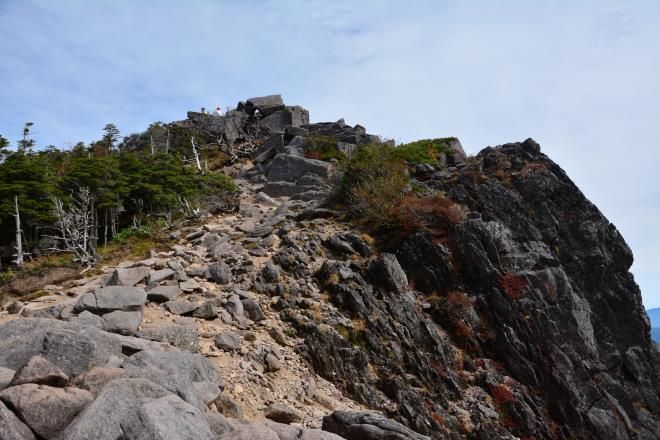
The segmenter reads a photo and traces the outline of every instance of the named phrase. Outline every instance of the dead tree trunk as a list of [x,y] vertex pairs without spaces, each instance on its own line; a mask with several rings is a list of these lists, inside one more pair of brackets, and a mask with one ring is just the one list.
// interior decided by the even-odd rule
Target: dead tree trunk
[[191,137],[191,141],[193,153],[198,171],[202,171],[202,169],[200,161],[199,156],[195,143],[194,137],[192,135]]
[[53,250],[63,250],[72,252],[76,255],[76,259],[88,268],[92,267],[98,260],[96,252],[95,242],[97,238],[94,211],[94,197],[87,188],[81,188],[76,198],[66,207],[60,198],[54,200],[54,209],[57,219],[56,228],[60,234],[51,237],[61,244]]
[[166,145],[165,154],[168,154],[169,149],[170,145],[170,132],[168,128],[167,130]]
[[15,247],[16,251],[16,255],[15,263],[18,267],[24,262],[24,257],[22,243],[22,235],[20,217],[18,202],[17,196],[15,196],[15,210],[16,234],[16,245]]

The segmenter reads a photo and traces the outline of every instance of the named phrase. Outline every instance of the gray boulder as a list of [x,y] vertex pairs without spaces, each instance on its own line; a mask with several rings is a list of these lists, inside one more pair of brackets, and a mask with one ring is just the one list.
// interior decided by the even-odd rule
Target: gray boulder
[[87,370],[92,366],[104,365],[112,355],[121,354],[121,343],[111,334],[89,326],[81,326],[74,323],[50,319],[19,319],[0,325],[0,366],[16,370],[24,365],[31,358],[36,355],[40,355],[58,367],[70,377]]
[[262,440],[342,440],[342,438],[334,434],[314,429],[308,429],[267,421],[263,423],[258,422],[245,424],[237,424],[233,426],[231,431],[220,435],[216,440],[253,440],[257,439]]
[[12,380],[15,375],[15,371],[11,369],[2,367],[0,367],[0,391],[1,391],[8,387]]
[[305,174],[310,173],[323,177],[328,177],[332,168],[332,164],[320,160],[310,159],[289,154],[281,154],[276,155],[266,166],[266,177],[271,181],[282,181],[295,182]]
[[26,425],[11,411],[0,401],[0,440],[36,440],[35,436],[27,425]]
[[92,326],[101,330],[105,330],[105,322],[102,317],[94,314],[84,309],[80,314],[71,316],[68,321],[76,323],[82,325]]
[[280,277],[280,271],[278,267],[270,261],[262,267],[261,272],[261,276],[264,281],[274,283],[279,281]]
[[194,303],[190,301],[167,301],[164,305],[167,310],[171,313],[177,315],[183,315],[191,313],[197,309],[198,304]]
[[265,414],[266,418],[277,422],[286,424],[297,423],[302,421],[302,414],[298,411],[286,405],[282,404],[272,404],[266,409]]
[[128,420],[121,423],[126,440],[142,440],[146,439],[169,440],[211,440],[215,438],[215,434],[211,430],[209,424],[204,415],[200,410],[182,400],[176,396],[171,394],[142,405],[135,414],[130,414]]
[[33,357],[24,365],[18,370],[11,381],[10,386],[15,386],[29,383],[47,385],[55,387],[63,387],[68,383],[69,379],[67,375],[60,369],[47,360],[38,355]]
[[115,269],[106,283],[107,286],[122,286],[131,287],[145,280],[149,276],[151,269],[146,266],[138,266],[140,267],[126,268],[119,268]]
[[240,335],[234,332],[230,331],[220,332],[215,338],[214,341],[215,346],[223,350],[228,351],[234,351],[240,349],[240,344],[242,339]]
[[368,412],[358,412],[336,411],[330,415],[323,418],[322,429],[336,434],[348,440],[430,440],[430,437],[419,434],[403,425],[380,414]]
[[158,270],[150,273],[148,282],[150,285],[155,284],[170,278],[175,274],[175,271],[169,268]]
[[116,440],[122,437],[123,433],[121,425],[131,415],[138,411],[142,405],[170,394],[167,390],[147,379],[116,379],[106,385],[92,403],[86,407],[60,435],[61,440]]
[[255,322],[264,321],[262,320],[266,319],[264,314],[258,302],[251,298],[245,298],[241,300],[245,315],[250,319]]
[[111,312],[116,310],[129,311],[136,311],[141,310],[147,298],[146,293],[143,288],[132,287],[112,286],[98,289],[98,290],[82,295],[74,307],[77,311],[87,310],[98,314]]
[[278,95],[271,95],[260,97],[256,97],[245,100],[248,106],[256,109],[260,112],[262,116],[267,116],[275,112],[284,108],[284,103],[281,95],[277,94]]
[[217,283],[222,284],[226,284],[230,282],[232,275],[230,267],[226,263],[222,262],[218,262],[207,269],[204,274],[204,277]]
[[230,313],[234,319],[239,320],[243,318],[244,314],[244,310],[243,305],[238,295],[234,294],[227,301],[224,307]]
[[143,317],[142,311],[118,311],[120,310],[105,314],[102,317],[105,322],[105,330],[114,333],[119,333],[125,335],[133,335],[138,329]]
[[387,253],[383,253],[380,257],[373,261],[370,265],[369,270],[373,278],[378,281],[387,289],[394,292],[402,293],[408,290],[408,282],[407,277],[400,265],[395,255]]
[[272,182],[268,182],[263,186],[262,190],[267,196],[274,197],[281,197],[285,196],[288,197],[298,195],[309,191],[318,190],[318,187],[313,185],[304,185],[293,182],[281,181],[274,181]]
[[41,437],[47,439],[52,439],[70,423],[83,408],[92,402],[93,396],[88,391],[75,388],[56,388],[43,385],[31,384],[26,384],[8,388],[0,393],[0,400],[12,408],[25,423],[36,433]]
[[201,305],[193,312],[193,316],[197,318],[204,319],[210,319],[208,320],[214,319],[218,317],[219,310],[214,304],[210,303],[206,303]]
[[90,392],[95,396],[97,396],[106,384],[116,379],[127,378],[131,377],[129,371],[121,368],[105,367],[95,367],[78,376],[72,381],[72,385]]
[[165,323],[165,324],[146,324],[143,329],[136,334],[140,338],[167,343],[175,347],[193,352],[199,351],[199,346],[197,329],[195,325],[185,325]]
[[125,360],[122,366],[134,377],[143,377],[151,380],[176,394],[189,403],[199,408],[216,399],[224,387],[224,382],[211,362],[207,359],[200,355],[187,352],[164,352],[147,350],[136,354]]
[[160,303],[173,300],[183,292],[178,286],[174,285],[172,286],[159,286],[154,288],[147,291],[147,299],[150,301]]

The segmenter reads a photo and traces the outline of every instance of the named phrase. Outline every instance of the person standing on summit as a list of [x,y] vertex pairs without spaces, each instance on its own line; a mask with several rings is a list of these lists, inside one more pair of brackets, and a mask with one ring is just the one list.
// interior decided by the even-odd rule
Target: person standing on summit
[[216,109],[216,114],[219,116],[223,115],[222,114],[221,108],[219,105]]

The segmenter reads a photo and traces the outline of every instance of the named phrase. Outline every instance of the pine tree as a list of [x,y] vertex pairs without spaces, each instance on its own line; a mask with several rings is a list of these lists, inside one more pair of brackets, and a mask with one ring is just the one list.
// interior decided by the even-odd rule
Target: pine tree
[[10,144],[8,140],[1,135],[0,136],[0,162],[2,162],[7,155],[10,154],[9,147]]
[[22,153],[31,153],[33,147],[34,147],[35,143],[34,139],[29,138],[31,131],[31,127],[35,124],[31,122],[26,122],[23,129],[23,138],[18,143],[18,151]]
[[107,123],[103,129],[104,133],[102,140],[106,149],[106,154],[112,152],[115,147],[116,143],[119,139],[120,130],[112,123]]

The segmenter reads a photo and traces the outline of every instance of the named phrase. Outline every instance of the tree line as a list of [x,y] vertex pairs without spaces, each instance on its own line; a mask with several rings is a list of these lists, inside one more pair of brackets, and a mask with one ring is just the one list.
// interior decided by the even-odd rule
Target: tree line
[[[86,241],[84,246],[96,247],[105,244],[123,229],[140,226],[142,222],[160,219],[165,223],[191,210],[204,197],[233,190],[232,180],[222,173],[202,171],[191,159],[193,154],[191,138],[195,135],[183,128],[156,123],[143,133],[126,137],[120,143],[120,132],[114,124],[106,124],[102,138],[89,144],[79,143],[68,149],[59,149],[51,146],[37,150],[31,137],[32,123],[27,122],[23,130],[23,135],[13,150],[5,137],[0,136],[0,262],[18,261],[17,247],[32,255],[73,246],[66,232],[67,228],[77,229]],[[22,243],[16,243],[18,232]],[[197,139],[203,139],[203,135],[197,134]]]

